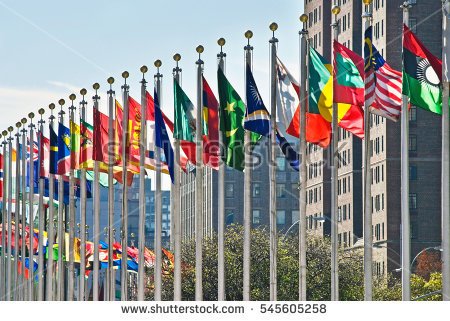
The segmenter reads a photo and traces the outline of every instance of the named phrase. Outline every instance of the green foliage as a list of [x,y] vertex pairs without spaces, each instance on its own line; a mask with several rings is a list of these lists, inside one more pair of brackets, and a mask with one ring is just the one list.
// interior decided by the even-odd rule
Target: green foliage
[[[307,241],[307,300],[322,300],[326,301],[331,299],[330,285],[331,281],[331,247],[329,239],[309,235]],[[288,236],[279,235],[278,240],[277,265],[278,299],[283,301],[298,300],[299,265],[298,258],[299,244],[297,235]],[[225,234],[225,261],[226,299],[230,301],[242,301],[243,277],[243,227],[239,225],[232,225],[227,227]],[[269,300],[270,296],[269,281],[270,269],[269,232],[265,229],[253,229],[251,233],[251,300]],[[340,300],[347,301],[364,300],[363,271],[363,254],[361,249],[349,249],[339,251],[339,282]],[[204,300],[213,301],[217,299],[218,272],[217,274],[218,250],[217,234],[203,240],[203,290]],[[182,300],[195,300],[195,240],[184,242],[182,252]],[[401,285],[398,279],[390,275],[383,278],[374,278],[374,300],[401,300]],[[432,273],[429,282],[417,275],[413,275],[411,281],[412,297],[414,298],[440,289],[442,281],[440,273]],[[173,270],[169,270],[163,277],[163,300],[173,300]],[[153,269],[147,269],[147,299],[153,299]],[[439,300],[441,296],[436,295],[424,299],[429,300]]]

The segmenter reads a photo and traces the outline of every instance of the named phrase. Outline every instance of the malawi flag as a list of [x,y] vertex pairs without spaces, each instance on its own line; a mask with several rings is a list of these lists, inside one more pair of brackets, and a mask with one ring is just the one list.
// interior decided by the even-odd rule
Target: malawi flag
[[222,134],[225,151],[222,158],[226,165],[235,169],[243,171],[245,167],[244,160],[244,138],[245,132],[243,125],[246,108],[244,103],[238,93],[234,89],[224,74],[221,68],[218,68],[218,86],[220,105],[220,129]]
[[362,107],[364,104],[364,89],[365,85],[363,76],[364,74],[364,59],[335,40],[333,44],[334,52],[334,63],[333,74],[334,78],[333,87],[333,101],[338,103],[338,119],[340,127],[352,133],[360,138],[364,138],[364,117]]
[[432,54],[427,49],[408,27],[404,24],[403,47],[403,84],[402,93],[410,98],[410,103],[424,109],[438,114],[442,114],[442,62]]

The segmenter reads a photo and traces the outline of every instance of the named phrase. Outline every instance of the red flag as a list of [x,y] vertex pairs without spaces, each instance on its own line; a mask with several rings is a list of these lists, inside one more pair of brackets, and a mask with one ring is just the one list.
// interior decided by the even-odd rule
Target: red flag
[[107,154],[109,138],[108,140],[108,127],[107,129],[109,117],[102,113],[98,110],[94,108],[93,120],[94,119],[93,145],[93,160],[103,162],[107,162],[108,160]]

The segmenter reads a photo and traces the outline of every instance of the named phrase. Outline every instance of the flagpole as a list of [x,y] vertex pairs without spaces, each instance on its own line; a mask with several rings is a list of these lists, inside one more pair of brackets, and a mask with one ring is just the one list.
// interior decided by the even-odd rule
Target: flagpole
[[[20,162],[24,156],[20,147],[20,139],[21,135],[20,132],[21,122],[17,122],[16,125],[17,131],[15,135],[16,137],[16,160],[15,193],[15,209],[14,220],[15,226],[14,249],[14,279],[13,283],[14,290],[13,295],[14,301],[18,301],[20,292],[23,288],[24,280],[24,274],[19,275],[18,267],[19,257],[19,238],[20,232],[19,225],[21,217],[20,203],[21,195],[21,190],[20,186],[21,182],[20,177],[21,171],[20,166]],[[25,268],[24,255],[22,255],[22,273]]]
[[[155,222],[154,243],[155,255],[154,278],[154,301],[162,301],[162,242],[162,230],[161,232],[162,224],[162,196],[161,173],[161,149],[155,145],[155,162],[156,166],[155,197]],[[157,69],[157,73],[154,75],[156,91],[159,101],[160,108],[162,108],[162,97],[161,84],[163,75],[160,72],[160,68],[162,64],[161,60],[155,60],[154,65]]]
[[127,256],[128,236],[128,186],[127,182],[128,172],[128,130],[129,114],[128,97],[129,85],[127,85],[126,81],[130,74],[126,71],[121,74],[125,81],[122,87],[123,91],[123,121],[122,126],[123,130],[122,143],[122,162],[123,166],[122,179],[122,206],[121,229],[122,249],[121,272],[121,301],[128,301],[128,283],[127,262],[128,254]]
[[7,275],[7,301],[11,301],[11,296],[12,274],[12,259],[11,254],[12,246],[11,242],[12,236],[12,148],[12,139],[13,141],[12,134],[14,129],[11,125],[8,129],[9,133],[8,142],[9,155],[8,162],[8,210],[7,214],[8,226],[8,239],[7,250],[8,254]]
[[147,143],[147,133],[146,129],[147,123],[146,121],[147,117],[147,109],[146,86],[147,82],[145,79],[145,74],[148,70],[147,66],[142,66],[140,70],[142,74],[141,87],[141,121],[140,144],[140,163],[139,186],[139,241],[138,249],[139,253],[138,256],[138,278],[137,282],[138,288],[138,301],[142,301],[146,298],[144,297],[145,283],[145,260],[144,256],[145,244],[145,234],[146,212],[145,189],[145,155]]
[[196,61],[197,67],[197,104],[196,127],[196,164],[195,187],[195,196],[196,198],[195,203],[196,213],[195,218],[196,258],[196,278],[195,295],[196,301],[203,301],[203,288],[202,283],[203,279],[202,275],[203,269],[202,265],[203,261],[203,253],[202,249],[203,237],[203,138],[202,140],[203,132],[203,98],[202,81],[203,67],[204,63],[201,59],[201,55],[205,48],[200,45],[195,49],[199,56],[198,60]]
[[[53,273],[54,269],[53,254],[53,247],[55,239],[54,232],[54,219],[55,221],[54,212],[54,195],[55,179],[55,175],[50,172],[49,175],[49,209],[48,230],[48,257],[47,262],[46,285],[46,301],[54,301],[53,288]],[[55,105],[56,104],[52,103],[48,106],[51,112],[51,116],[49,118],[49,124],[50,128],[54,128],[54,121],[55,117],[53,114],[53,110],[55,109]]]
[[[86,183],[86,169],[81,167],[80,178],[80,264],[79,287],[79,294],[78,301],[85,301],[85,272],[86,264],[85,266],[86,252],[86,206],[87,202]],[[87,94],[87,90],[84,88],[80,90],[80,94],[82,95],[82,99],[80,103],[80,116],[81,120],[86,121],[86,107],[87,103],[85,100],[85,95]]]
[[[74,248],[75,226],[75,190],[74,192],[75,185],[75,181],[73,165],[75,161],[73,158],[73,151],[71,150],[70,161],[71,163],[69,175],[69,228],[68,226],[69,234],[69,254],[68,277],[68,301],[73,301],[74,297]],[[72,127],[72,123],[75,121],[74,112],[76,108],[73,103],[76,98],[76,94],[72,94],[68,97],[71,101],[71,106],[67,109],[69,109],[70,124],[69,127]],[[73,133],[71,131],[71,142]],[[72,141],[71,143],[71,147],[72,149]]]
[[[338,104],[333,101],[332,114],[332,150],[331,154],[333,158],[333,162],[331,168],[331,179],[332,183],[331,188],[332,193],[331,198],[331,301],[339,301],[339,286],[338,263],[338,207],[338,195],[337,193],[338,177]],[[339,6],[335,5],[332,9],[332,13],[334,16],[334,21],[331,25],[333,29],[333,40],[337,41],[339,32],[339,22],[337,18],[341,10]]]
[[[373,291],[373,266],[372,268],[373,256],[372,215],[371,190],[371,178],[372,174],[371,170],[370,153],[371,130],[370,125],[370,120],[371,116],[370,109],[370,105],[367,100],[365,100],[364,113],[364,161],[363,182],[364,198],[363,202],[364,206],[364,257],[363,263],[364,267],[364,301],[372,301]],[[362,15],[363,23],[364,27],[362,32],[363,38],[362,52],[364,52],[365,32],[372,24],[372,0],[363,0],[364,7],[364,11]]]
[[301,81],[300,86],[300,139],[299,143],[301,159],[300,168],[300,178],[299,211],[299,301],[307,301],[306,293],[307,291],[306,284],[307,269],[306,254],[307,247],[306,236],[306,213],[307,205],[306,201],[307,173],[307,159],[306,154],[307,150],[306,133],[306,113],[308,104],[307,101],[307,72],[308,46],[307,42],[308,34],[307,25],[308,17],[305,13],[300,16],[300,20],[302,23],[302,29],[299,33],[301,37],[300,44],[300,77]]
[[114,146],[110,143],[114,141],[115,134],[114,121],[114,99],[115,91],[113,91],[112,86],[115,81],[113,77],[109,77],[107,81],[110,87],[107,93],[108,95],[108,111],[109,115],[108,126],[108,138],[109,142],[108,149],[108,223],[107,233],[109,238],[108,255],[108,268],[106,274],[106,278],[108,286],[108,290],[107,295],[111,301],[115,301],[115,280],[113,271],[114,267],[113,250],[113,246],[114,240],[112,231],[114,224],[114,201],[115,197],[114,192],[114,167],[116,160],[114,156]]
[[[25,126],[27,119],[23,117],[21,121],[22,125],[22,148],[20,152],[21,176],[19,176],[21,182],[18,190],[21,196],[20,198],[22,202],[21,203],[17,202],[17,206],[21,205],[21,219],[22,225],[21,229],[15,230],[19,233],[23,240],[25,240],[26,231],[26,208],[27,210],[26,201],[26,155],[27,157],[26,148],[26,135],[27,131]],[[19,278],[19,288],[20,286],[19,295],[19,300],[27,301],[28,291],[28,287],[32,285],[29,281],[27,284],[24,273],[25,265],[26,249],[26,245],[23,241],[22,244],[17,250],[18,252],[20,247],[20,254],[22,262],[22,273]],[[31,234],[31,220],[30,222],[30,236]],[[31,245],[31,236],[30,239],[30,248],[32,248]]]
[[[38,176],[39,209],[38,207],[39,240],[38,253],[39,251],[38,260],[38,294],[37,301],[44,301],[44,288],[45,284],[44,271],[44,235],[43,231],[45,230],[45,211],[43,207],[44,187],[44,180],[41,176],[40,171],[42,159],[42,149],[43,125],[45,122],[42,115],[46,112],[43,108],[39,108],[38,112],[40,116],[38,133],[38,166],[36,175]],[[34,181],[31,183],[30,181],[30,188],[34,189]]]
[[[221,158],[219,162],[218,183],[218,301],[226,301],[225,272],[225,248],[224,243],[225,221],[225,202],[224,198],[225,182],[225,164]],[[220,53],[216,54],[219,60],[218,66],[225,74],[225,61],[226,53],[223,52],[223,47],[226,42],[224,38],[220,38],[217,43],[220,47]],[[222,134],[219,134],[219,145],[222,159],[223,153],[222,148],[223,142]],[[219,114],[221,111],[219,107]],[[221,118],[219,117],[219,123]]]
[[[100,231],[100,196],[99,177],[100,179],[99,170],[99,163],[96,159],[94,162],[94,167],[93,198],[94,196],[93,205],[94,210],[93,217],[93,236],[94,250],[93,273],[93,301],[99,301],[99,264],[100,266],[99,257]],[[92,86],[95,91],[95,95],[93,98],[93,107],[97,112],[99,108],[99,103],[100,97],[98,93],[100,86],[97,82]],[[94,126],[101,126],[101,124],[94,124]],[[101,148],[105,148],[102,145]]]
[[[65,281],[64,264],[63,255],[65,251],[65,224],[64,215],[65,217],[64,208],[64,186],[63,175],[58,175],[58,230],[57,234],[58,246],[58,259],[57,263],[58,277],[58,284],[57,293],[58,301],[64,301],[64,279]],[[65,113],[62,108],[65,103],[65,99],[61,99],[57,102],[60,106],[59,119],[59,123],[64,124],[64,115]],[[59,146],[58,148],[58,154],[59,152]],[[59,129],[58,134],[59,136]]]
[[[26,203],[26,159],[27,155],[26,150],[26,137],[27,131],[25,125],[27,121],[26,117],[21,119],[22,127],[22,146],[20,160],[21,167],[20,186],[18,190],[22,203],[17,202],[17,206],[21,204],[21,219],[22,225],[20,234],[23,240],[25,240],[26,231],[26,212],[27,208]],[[27,301],[28,294],[28,290],[32,285],[29,279],[27,284],[24,273],[25,266],[26,250],[26,246],[25,242],[22,242],[22,246],[20,248],[20,254],[22,262],[22,273],[19,279],[20,280],[19,285],[20,288],[19,293],[20,297],[19,300]],[[30,233],[30,249],[32,249],[31,241],[32,239],[31,235],[33,235],[31,231],[31,218],[29,223]],[[30,263],[33,256],[29,255]],[[19,227],[16,231],[19,233]],[[19,251],[19,248],[16,250]]]
[[448,27],[448,19],[450,19],[450,0],[443,0],[443,54],[442,52],[443,68],[442,72],[443,78],[442,119],[442,202],[441,206],[442,210],[442,263],[442,283],[443,287],[442,289],[443,301],[450,301],[450,126],[449,97],[450,77],[449,70],[450,48],[449,44],[450,38],[450,30]]
[[[244,206],[243,225],[244,229],[243,250],[243,301],[250,301],[250,295],[251,287],[250,283],[251,269],[251,226],[252,204],[251,184],[252,176],[252,160],[251,132],[246,129],[244,139],[244,149],[245,155],[244,159],[245,164],[244,179]],[[244,47],[245,53],[246,64],[251,66],[252,60],[252,54],[253,48],[250,44],[250,40],[254,34],[249,30],[244,33],[247,40],[247,45]]]
[[277,301],[277,244],[278,240],[277,233],[277,223],[276,219],[277,211],[276,184],[276,129],[277,131],[276,117],[277,85],[276,66],[277,46],[278,40],[275,36],[275,32],[278,28],[277,23],[272,23],[269,28],[272,32],[272,37],[269,41],[271,49],[270,48],[271,55],[270,59],[271,69],[271,110],[270,121],[271,125],[270,146],[269,152],[270,158],[269,168],[270,186],[270,202],[269,206],[270,218],[269,217],[270,225],[270,301]]
[[[1,133],[3,140],[1,143],[3,147],[3,156],[2,154],[3,159],[2,170],[3,171],[2,176],[2,219],[2,231],[3,231],[6,224],[6,190],[7,188],[5,176],[6,174],[6,165],[5,167],[6,159],[6,140],[7,131],[4,131]],[[1,289],[0,294],[1,301],[5,301],[6,297],[6,252],[5,250],[6,246],[5,242],[6,240],[6,236],[4,232],[2,232],[2,240],[1,238],[2,249],[1,258],[0,289]]]
[[[181,253],[182,249],[181,234],[181,210],[180,187],[180,149],[180,143],[178,139],[174,138],[175,159],[174,164],[174,175],[173,194],[173,203],[174,237],[174,287],[174,301],[182,301],[181,261]],[[173,70],[174,76],[174,81],[180,83],[180,74],[182,70],[179,66],[179,62],[181,59],[181,55],[177,53],[173,57],[176,62],[176,66]],[[155,147],[155,151],[159,149]]]
[[[30,166],[29,183],[29,210],[30,230],[31,238],[30,236],[29,275],[29,281],[28,285],[29,297],[29,301],[33,301],[35,297],[34,294],[34,227],[35,223],[34,210],[34,154],[34,130],[35,126],[33,123],[33,119],[35,115],[32,111],[28,116],[30,118],[29,133],[29,144],[30,148],[29,161]],[[23,173],[22,183],[23,189],[23,195],[25,195],[25,188],[26,184],[25,177],[25,171]],[[24,127],[28,119],[24,118],[23,117],[22,121]],[[26,168],[26,161],[24,157],[23,170]],[[26,131],[24,131],[24,136],[26,135]],[[38,240],[38,246],[39,244],[39,238]],[[25,137],[22,138],[25,140]],[[38,232],[41,234],[41,231]]]
[[[401,244],[402,242],[401,250],[402,258],[401,262],[402,276],[402,301],[410,301],[411,297],[410,278],[411,274],[410,267],[411,257],[410,222],[409,199],[409,121],[408,96],[402,95],[401,129]],[[405,1],[401,7],[403,10],[403,22],[407,27],[409,24],[409,10],[411,7],[410,1]]]

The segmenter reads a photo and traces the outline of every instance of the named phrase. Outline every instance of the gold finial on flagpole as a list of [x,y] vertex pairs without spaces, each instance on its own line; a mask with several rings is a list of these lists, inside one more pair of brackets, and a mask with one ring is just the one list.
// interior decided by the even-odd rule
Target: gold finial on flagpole
[[87,90],[84,88],[80,90],[80,94],[83,96],[85,96],[87,94]]

